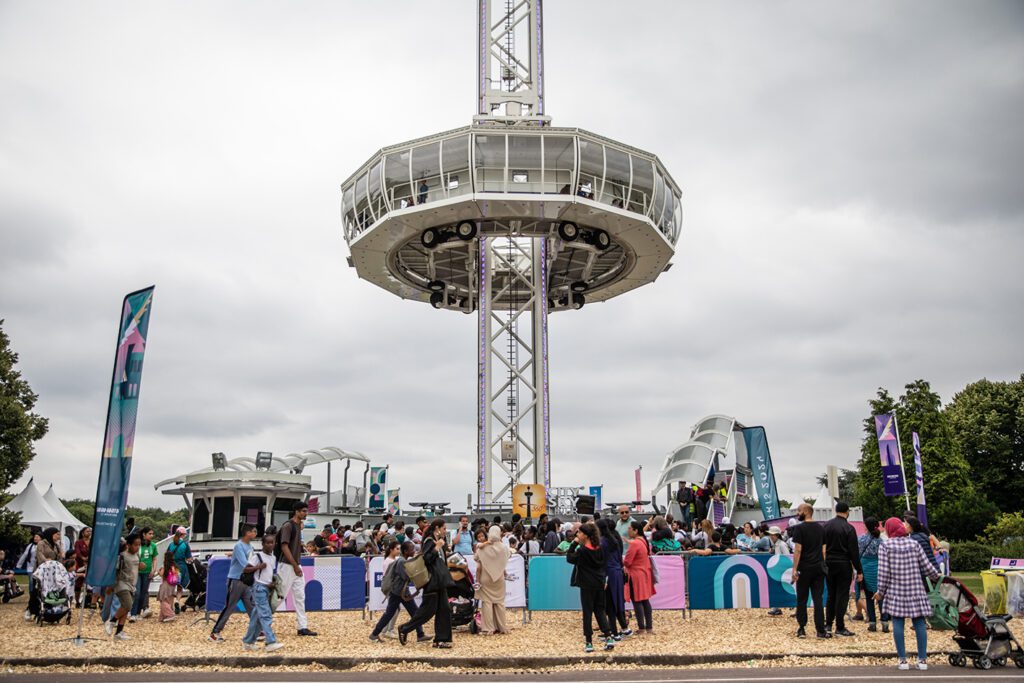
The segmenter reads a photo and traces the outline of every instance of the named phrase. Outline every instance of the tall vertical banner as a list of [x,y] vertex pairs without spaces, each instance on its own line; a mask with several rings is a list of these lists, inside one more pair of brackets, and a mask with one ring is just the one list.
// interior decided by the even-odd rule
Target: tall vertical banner
[[385,508],[387,479],[387,467],[371,467],[370,472],[370,479],[368,508],[372,510],[382,510]]
[[745,447],[753,474],[754,486],[764,519],[775,519],[780,517],[781,513],[771,457],[764,428],[759,426],[742,429],[742,446]]
[[903,470],[901,454],[894,414],[884,414],[874,416],[880,452],[882,475],[885,495],[891,497],[905,494],[907,489]]
[[108,408],[96,499],[90,557],[86,582],[91,585],[106,586],[113,584],[127,501],[143,361],[147,343],[153,286],[127,295],[123,301]]
[[916,496],[917,496],[916,509],[918,518],[926,527],[928,524],[927,519],[925,493],[923,479],[923,470],[922,459],[919,436],[917,432],[912,432],[912,440],[914,452],[915,466]]
[[635,489],[636,497],[634,500],[638,501],[641,500],[641,476],[642,466],[635,469]]
[[395,515],[401,514],[400,507],[400,489],[396,489],[392,490],[388,490],[387,493],[388,505],[387,509],[388,513]]
[[603,485],[589,486],[589,495],[594,496],[595,500],[595,512],[599,513],[603,507],[602,493],[603,491]]

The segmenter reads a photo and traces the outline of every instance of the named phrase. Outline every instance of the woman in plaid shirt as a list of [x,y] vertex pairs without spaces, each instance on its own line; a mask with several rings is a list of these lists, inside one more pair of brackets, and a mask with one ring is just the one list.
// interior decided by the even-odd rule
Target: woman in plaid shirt
[[934,581],[939,579],[939,573],[926,557],[920,545],[909,537],[907,526],[903,521],[893,517],[886,520],[885,527],[888,538],[880,547],[878,558],[878,587],[874,599],[882,604],[882,612],[891,615],[893,627],[893,636],[899,660],[899,670],[908,670],[904,637],[905,618],[911,618],[916,637],[918,661],[916,665],[919,670],[926,670],[927,635],[925,619],[933,614],[921,577],[926,574]]

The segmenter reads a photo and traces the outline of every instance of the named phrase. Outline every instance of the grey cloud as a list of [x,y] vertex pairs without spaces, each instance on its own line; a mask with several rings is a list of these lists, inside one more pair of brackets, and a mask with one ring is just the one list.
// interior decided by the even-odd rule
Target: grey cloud
[[[474,13],[458,3],[316,3],[283,11],[268,5],[143,6],[127,3],[54,12],[37,3],[17,2],[0,8],[0,314],[52,425],[31,471],[52,472],[61,495],[92,495],[119,297],[138,286],[157,284],[141,407],[132,500],[177,505],[151,491],[154,481],[207,464],[210,452],[292,451],[331,444],[364,451],[391,470],[405,497],[464,499],[475,478],[475,319],[405,302],[354,278],[338,218],[338,184],[380,146],[468,123],[474,104]],[[929,378],[945,398],[972,379],[1018,377],[1024,318],[1015,314],[1024,295],[1017,262],[1024,249],[1020,192],[1022,46],[1019,3],[875,3],[722,7],[689,3],[563,2],[545,5],[547,106],[557,125],[581,126],[657,153],[684,188],[685,223],[673,270],[629,296],[551,318],[552,445],[555,481],[606,485],[609,498],[632,496],[631,470],[641,463],[649,486],[666,451],[683,442],[700,415],[722,411],[767,427],[784,495],[814,491],[813,477],[828,462],[850,467],[859,455],[861,421],[876,387]]]

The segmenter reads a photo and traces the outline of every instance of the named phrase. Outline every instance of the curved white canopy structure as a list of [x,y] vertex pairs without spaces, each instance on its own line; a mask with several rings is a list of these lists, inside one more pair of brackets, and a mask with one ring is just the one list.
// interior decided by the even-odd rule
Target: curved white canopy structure
[[[331,446],[318,449],[313,449],[298,453],[292,453],[282,456],[274,456],[267,471],[281,473],[290,472],[298,474],[307,466],[343,460],[354,460],[370,464],[370,458],[359,452],[346,450],[336,447]],[[238,472],[257,472],[256,457],[238,457],[227,461],[224,470]],[[212,466],[206,467],[158,482],[154,486],[154,490],[172,484],[184,484],[187,477],[219,471]]]
[[669,484],[680,482],[704,483],[717,453],[725,453],[731,443],[734,429],[741,428],[734,417],[722,415],[711,415],[702,419],[692,428],[690,440],[670,452],[666,457],[655,490],[661,489]]

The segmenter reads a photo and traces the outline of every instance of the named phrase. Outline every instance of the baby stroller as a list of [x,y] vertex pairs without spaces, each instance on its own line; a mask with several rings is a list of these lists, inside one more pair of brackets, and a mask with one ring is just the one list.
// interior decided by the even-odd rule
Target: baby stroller
[[448,587],[447,591],[451,613],[451,624],[453,629],[463,626],[467,626],[470,633],[475,634],[479,632],[480,626],[479,604],[475,597],[475,592],[472,575],[464,558],[458,554],[453,554],[448,560],[450,573],[453,584]]
[[34,573],[34,577],[38,583],[38,587],[35,597],[38,609],[36,620],[39,626],[48,623],[56,624],[65,619],[67,625],[71,623],[71,610],[73,587],[73,581],[64,567],[58,561],[50,560],[39,566]]
[[182,610],[183,612],[190,608],[197,612],[205,610],[206,598],[206,590],[207,568],[204,563],[197,559],[187,564],[189,575],[189,582],[187,587],[189,594]]
[[943,600],[955,607],[959,615],[954,642],[959,646],[959,652],[948,654],[949,663],[953,666],[964,667],[969,657],[976,668],[987,670],[995,666],[1005,666],[1008,659],[1012,659],[1018,668],[1024,668],[1024,652],[1006,624],[1012,617],[1008,615],[988,615],[979,607],[977,598],[957,579],[947,576],[942,579],[939,590]]
[[4,575],[0,577],[0,586],[2,586],[2,595],[0,595],[0,600],[4,605],[13,599],[19,597],[24,594],[24,590],[18,585],[13,575]]

